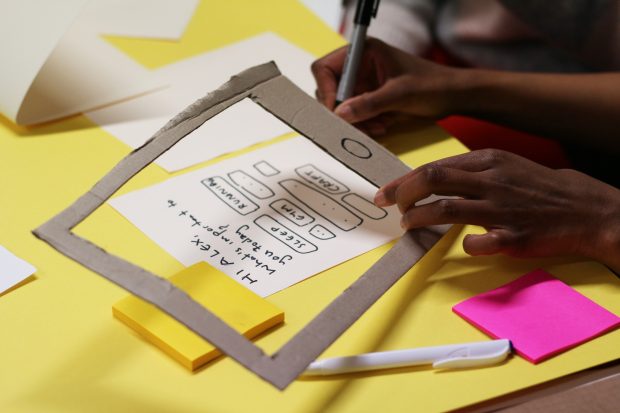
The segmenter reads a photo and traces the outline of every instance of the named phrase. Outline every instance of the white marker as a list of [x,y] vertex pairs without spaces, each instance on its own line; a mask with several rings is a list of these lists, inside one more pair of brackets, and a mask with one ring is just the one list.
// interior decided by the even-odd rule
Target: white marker
[[391,351],[370,353],[355,356],[330,358],[316,361],[310,364],[304,373],[306,375],[330,375],[366,371],[423,365],[431,365],[435,368],[449,369],[454,368],[470,368],[496,364],[506,359],[511,351],[511,342],[506,339],[450,345]]

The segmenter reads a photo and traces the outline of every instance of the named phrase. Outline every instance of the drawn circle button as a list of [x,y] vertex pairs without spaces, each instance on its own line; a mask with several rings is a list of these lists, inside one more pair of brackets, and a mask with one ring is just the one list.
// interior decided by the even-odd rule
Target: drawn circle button
[[363,144],[355,140],[348,138],[344,138],[340,141],[342,146],[346,151],[355,156],[362,159],[367,159],[372,156],[372,152]]

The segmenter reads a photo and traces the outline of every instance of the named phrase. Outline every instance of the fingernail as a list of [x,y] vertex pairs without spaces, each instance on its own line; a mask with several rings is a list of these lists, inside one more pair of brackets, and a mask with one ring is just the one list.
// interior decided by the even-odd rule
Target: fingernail
[[349,105],[345,105],[341,104],[336,109],[334,113],[339,116],[344,120],[350,122],[354,119],[353,111]]
[[406,216],[403,215],[400,220],[400,224],[401,228],[407,230],[408,228],[407,219],[406,221]]
[[387,200],[384,191],[380,188],[375,195],[374,200],[375,205],[382,207],[383,206],[387,206]]

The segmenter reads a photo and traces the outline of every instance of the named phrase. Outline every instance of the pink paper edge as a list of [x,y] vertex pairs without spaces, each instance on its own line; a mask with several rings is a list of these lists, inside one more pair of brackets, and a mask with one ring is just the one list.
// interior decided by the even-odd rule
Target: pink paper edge
[[595,339],[605,334],[614,330],[620,326],[620,321],[617,321],[613,324],[608,326],[590,337],[586,337],[582,340],[578,341],[558,349],[545,355],[538,357],[535,361],[531,361],[535,364],[544,361],[561,353],[569,350],[582,344]]
[[[519,350],[512,344],[512,349],[520,356],[534,364],[538,364],[539,363],[586,342],[595,339],[619,327],[620,327],[620,319],[592,336],[586,337],[584,339],[559,348],[552,352],[546,354],[539,357],[533,358]],[[458,304],[451,308],[453,312],[478,329],[489,336],[494,339],[510,339],[507,337],[499,337],[461,312],[456,308]]]

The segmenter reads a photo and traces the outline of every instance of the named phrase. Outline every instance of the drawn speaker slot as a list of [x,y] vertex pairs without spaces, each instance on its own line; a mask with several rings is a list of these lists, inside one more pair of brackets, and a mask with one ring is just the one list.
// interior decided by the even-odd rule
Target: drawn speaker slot
[[252,166],[260,173],[264,176],[268,177],[276,175],[280,173],[280,171],[266,161],[261,161],[257,163]]

